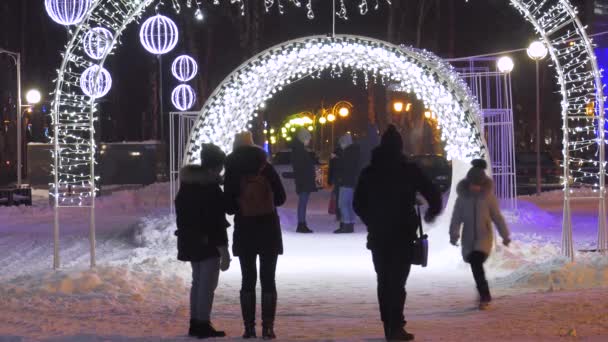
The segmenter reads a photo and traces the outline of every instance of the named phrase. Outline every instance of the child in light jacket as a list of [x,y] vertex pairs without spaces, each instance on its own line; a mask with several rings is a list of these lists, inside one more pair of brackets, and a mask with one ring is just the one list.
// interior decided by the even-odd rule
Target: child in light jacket
[[486,174],[487,163],[481,159],[477,159],[472,162],[473,167],[468,171],[466,178],[457,185],[457,198],[452,217],[450,229],[450,243],[456,246],[459,239],[461,240],[463,259],[470,264],[479,294],[479,309],[485,309],[492,300],[483,265],[489,256],[492,250],[494,235],[493,223],[495,224],[502,239],[503,245],[508,246],[510,242],[509,231],[504,219],[500,211],[497,199],[493,193],[493,182]]

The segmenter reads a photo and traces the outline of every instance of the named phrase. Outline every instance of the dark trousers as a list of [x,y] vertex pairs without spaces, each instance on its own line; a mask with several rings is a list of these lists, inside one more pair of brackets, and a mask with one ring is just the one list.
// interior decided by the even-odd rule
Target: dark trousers
[[372,252],[374,266],[377,276],[377,292],[381,319],[383,323],[391,327],[402,327],[405,323],[403,311],[405,306],[406,294],[405,285],[411,269],[411,259],[409,250],[401,246],[389,248],[375,248]]
[[466,261],[470,264],[471,268],[481,300],[483,301],[487,301],[491,300],[491,297],[488,283],[486,279],[485,272],[483,265],[489,256],[484,253],[479,251],[474,251],[469,254]]
[[[275,277],[278,255],[259,255],[260,263],[260,277],[262,293],[276,293],[276,286]],[[241,266],[242,280],[242,284],[241,291],[244,292],[250,293],[255,291],[257,280],[257,255],[243,255],[238,257]]]

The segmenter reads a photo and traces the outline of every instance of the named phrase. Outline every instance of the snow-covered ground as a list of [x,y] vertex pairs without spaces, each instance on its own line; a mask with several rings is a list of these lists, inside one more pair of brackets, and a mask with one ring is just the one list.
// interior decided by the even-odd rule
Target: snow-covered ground
[[[52,231],[53,213],[43,192],[37,192],[34,207],[0,208],[0,340],[63,340],[78,341],[101,340],[184,340],[189,315],[187,297],[190,278],[189,265],[176,261],[174,223],[168,216],[167,184],[156,184],[139,190],[118,191],[99,199],[96,215],[98,268],[89,271],[88,213],[86,209],[66,209],[61,212],[61,271],[52,271]],[[499,247],[487,265],[495,300],[492,310],[480,312],[475,309],[475,291],[470,271],[461,259],[459,249],[448,245],[447,217],[441,218],[428,229],[431,246],[430,265],[426,270],[415,266],[409,280],[406,314],[409,329],[421,340],[469,341],[474,340],[554,340],[561,337],[608,341],[608,258],[594,253],[577,253],[575,264],[559,256],[561,233],[561,192],[519,198],[518,211],[506,213],[515,240],[509,249]],[[316,234],[300,235],[294,233],[296,197],[291,193],[287,204],[280,212],[284,233],[285,255],[279,259],[278,274],[279,305],[276,331],[282,340],[379,340],[382,335],[377,310],[374,273],[369,252],[365,248],[365,228],[358,224],[356,234],[335,236],[331,233],[337,225],[326,212],[328,193],[316,193],[310,206],[310,225]],[[214,313],[215,323],[235,338],[242,332],[238,295],[241,279],[237,259],[230,270],[221,276]],[[576,250],[594,248],[597,222],[592,203],[577,203],[574,207],[573,224]]]

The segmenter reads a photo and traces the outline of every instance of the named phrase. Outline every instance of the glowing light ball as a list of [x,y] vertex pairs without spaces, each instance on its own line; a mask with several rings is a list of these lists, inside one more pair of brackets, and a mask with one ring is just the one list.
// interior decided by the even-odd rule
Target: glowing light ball
[[181,111],[185,111],[190,109],[194,104],[196,99],[195,97],[195,93],[194,89],[190,86],[185,84],[182,84],[175,88],[172,93],[172,102],[175,107],[176,108]]
[[35,89],[31,89],[33,90],[29,90],[26,95],[26,100],[28,104],[36,104],[40,102],[41,100],[41,92]]
[[147,19],[142,25],[140,32],[140,39],[141,43],[148,52],[158,55],[161,55],[169,52],[174,49],[178,42],[179,34],[176,24],[168,17],[160,15],[156,15]]
[[527,50],[527,53],[530,58],[536,61],[544,59],[547,55],[548,54],[548,50],[542,42],[538,41],[533,41],[530,45]]
[[87,32],[83,39],[84,50],[87,55],[92,58],[98,60],[102,58],[111,47],[113,39],[112,33],[108,30],[102,27],[93,28]]
[[191,56],[183,55],[176,58],[172,64],[172,73],[174,77],[178,80],[182,82],[186,82],[192,80],[196,75],[198,71],[198,67],[196,62]]
[[88,12],[91,6],[91,0],[45,0],[45,6],[47,13],[51,18],[54,21],[62,25],[68,26],[80,23],[84,18]]
[[111,87],[112,83],[112,79],[110,73],[104,68],[100,68],[97,64],[86,69],[81,76],[80,81],[80,86],[85,94],[93,98],[99,98],[105,96],[109,91]]
[[497,64],[498,70],[502,73],[510,73],[514,68],[514,64],[513,60],[509,57],[505,56],[498,59]]
[[346,117],[350,114],[350,110],[346,107],[343,107],[339,109],[339,115],[342,117]]

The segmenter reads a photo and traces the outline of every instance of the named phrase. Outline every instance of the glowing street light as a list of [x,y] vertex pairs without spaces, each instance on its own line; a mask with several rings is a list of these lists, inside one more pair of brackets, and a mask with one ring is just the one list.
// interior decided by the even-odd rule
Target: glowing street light
[[426,111],[425,110],[424,115],[426,119],[431,119],[432,117],[432,112],[430,111]]
[[341,107],[338,112],[339,116],[344,118],[348,116],[350,114],[350,110],[346,107]]
[[403,112],[405,106],[403,102],[399,101],[395,101],[393,104],[393,108],[395,112],[399,113]]
[[327,119],[326,117],[323,117],[319,118],[319,122],[322,126],[323,125],[327,123]]
[[336,120],[336,116],[335,115],[330,113],[330,114],[327,115],[327,121],[330,122],[334,122]]
[[548,53],[547,49],[543,43],[539,41],[533,41],[527,49],[527,53],[530,58],[535,61],[536,67],[536,160],[536,186],[537,196],[540,195],[541,189],[541,177],[540,154],[540,102],[539,75],[539,62],[546,57]]
[[26,93],[26,99],[27,103],[31,105],[39,103],[41,100],[41,94],[38,90],[34,89],[30,90]]
[[510,73],[514,68],[514,64],[513,60],[509,57],[508,56],[504,56],[500,58],[499,58],[497,62],[497,65],[499,72],[504,73]]
[[548,54],[548,50],[542,42],[538,41],[533,41],[530,45],[527,50],[527,54],[531,59],[536,61],[544,59],[547,55]]

